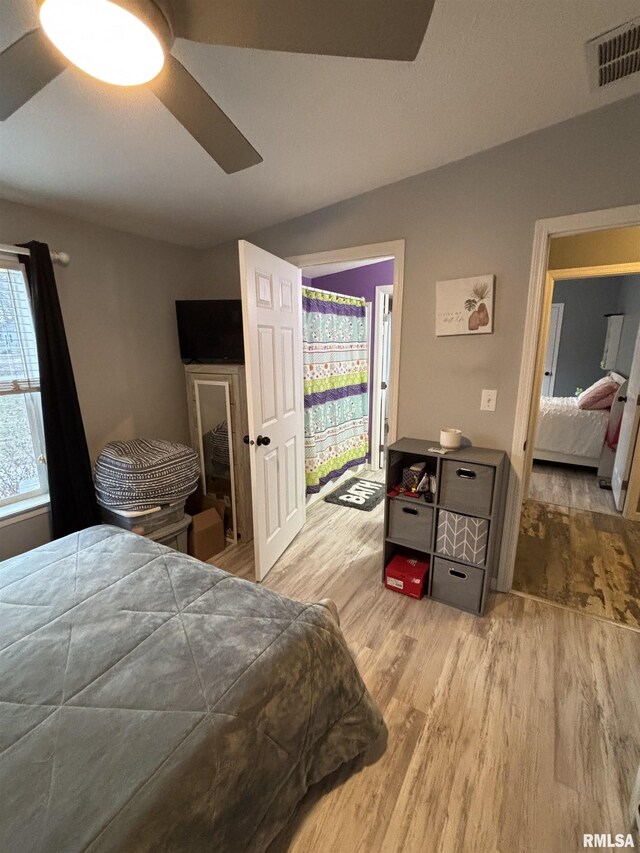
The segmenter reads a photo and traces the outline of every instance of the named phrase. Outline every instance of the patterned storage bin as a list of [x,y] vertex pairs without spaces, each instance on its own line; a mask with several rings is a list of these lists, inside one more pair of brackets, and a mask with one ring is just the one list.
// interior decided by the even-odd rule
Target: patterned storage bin
[[446,510],[440,510],[438,514],[438,520],[436,540],[436,549],[437,553],[472,565],[481,566],[485,564],[487,551],[489,530],[489,520],[462,515]]
[[184,445],[163,440],[134,439],[129,441],[118,441],[107,444],[98,457],[95,468],[95,483],[98,502],[103,507],[122,510],[143,510],[184,500],[197,488],[200,472],[198,454],[191,448]]

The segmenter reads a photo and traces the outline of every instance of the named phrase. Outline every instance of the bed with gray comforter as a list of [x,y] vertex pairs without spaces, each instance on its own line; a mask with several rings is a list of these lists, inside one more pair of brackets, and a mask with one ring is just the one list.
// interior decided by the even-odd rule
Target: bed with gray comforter
[[64,851],[263,851],[289,819],[308,787],[373,744],[384,733],[384,724],[359,675],[335,620],[323,605],[298,603],[138,536],[112,527],[99,525],[0,564],[0,850],[9,853]]

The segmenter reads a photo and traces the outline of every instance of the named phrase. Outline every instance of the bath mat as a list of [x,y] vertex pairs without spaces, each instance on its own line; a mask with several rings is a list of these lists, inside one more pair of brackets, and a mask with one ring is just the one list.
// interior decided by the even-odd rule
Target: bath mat
[[355,477],[352,477],[324,498],[326,502],[342,506],[350,507],[368,512],[375,508],[382,500],[385,494],[385,484]]

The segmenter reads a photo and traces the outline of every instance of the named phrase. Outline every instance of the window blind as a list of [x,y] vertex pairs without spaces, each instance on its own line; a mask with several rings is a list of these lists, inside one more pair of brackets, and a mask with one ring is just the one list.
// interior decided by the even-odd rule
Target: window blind
[[0,395],[35,392],[40,390],[40,382],[35,333],[27,288],[23,271],[18,265],[14,266],[0,258]]

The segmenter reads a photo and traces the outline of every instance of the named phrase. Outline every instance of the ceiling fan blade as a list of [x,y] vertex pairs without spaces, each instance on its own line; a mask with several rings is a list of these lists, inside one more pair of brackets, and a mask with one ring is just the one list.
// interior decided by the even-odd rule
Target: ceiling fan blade
[[262,158],[223,111],[175,57],[168,55],[162,72],[147,85],[164,105],[225,172],[229,174],[245,169],[262,162]]
[[54,48],[42,29],[37,28],[27,33],[0,54],[0,121],[5,120],[29,100],[67,67],[66,61]]
[[197,42],[301,53],[412,61],[417,55],[425,35],[435,0],[157,0],[171,20],[175,35]]

